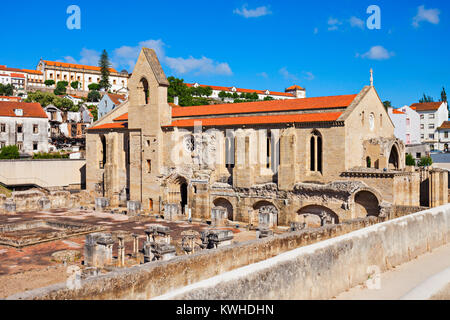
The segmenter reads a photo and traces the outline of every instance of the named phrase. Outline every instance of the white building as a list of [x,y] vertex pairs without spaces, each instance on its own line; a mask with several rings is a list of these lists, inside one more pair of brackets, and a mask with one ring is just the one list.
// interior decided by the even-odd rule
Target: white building
[[114,94],[106,93],[102,98],[97,107],[98,113],[98,117],[99,119],[104,116],[111,111],[127,100],[125,95]]
[[[224,92],[233,94],[235,93],[239,94],[246,93],[258,93],[258,99],[262,100],[267,97],[270,97],[276,100],[285,99],[291,99],[306,98],[306,90],[303,88],[297,85],[292,86],[286,89],[285,92],[278,92],[267,90],[256,90],[239,88],[235,87],[213,86],[207,85],[203,85],[196,83],[192,84],[186,83],[187,86],[196,88],[201,87],[211,87],[212,91],[210,98],[221,99],[219,96],[220,92]],[[227,102],[233,102],[235,98],[225,98],[224,101]]]
[[404,107],[396,109],[388,108],[388,113],[395,127],[394,132],[395,136],[403,141],[407,145],[421,144],[420,129],[420,115],[416,111],[412,109],[408,106],[404,106]]
[[17,75],[20,79],[24,79],[23,84],[24,89],[26,90],[34,88],[38,88],[37,89],[45,87],[43,73],[37,70],[22,69],[14,68],[9,68],[5,65],[0,65],[0,83],[2,83],[2,78],[10,77],[9,83],[12,83],[11,77],[13,73],[17,78]]
[[0,147],[11,145],[17,145],[20,152],[25,153],[48,152],[48,119],[46,114],[39,103],[10,102],[0,101]]
[[431,150],[439,150],[443,151],[445,142],[440,141],[438,128],[449,118],[449,114],[446,102],[429,102],[427,103],[416,103],[411,105],[410,108],[414,110],[419,114],[420,118],[420,128],[421,142],[429,144]]
[[[99,83],[101,79],[101,68],[96,66],[91,66],[76,64],[44,60],[40,60],[37,67],[37,70],[43,73],[44,82],[47,80],[52,80],[56,83],[60,81],[67,81],[69,85],[73,82],[78,81],[81,85],[80,89],[84,91],[89,91],[88,85],[95,83]],[[117,92],[122,91],[127,88],[129,75],[126,71],[122,72],[118,72],[114,69],[110,67],[110,75],[109,79],[111,86],[110,90],[113,92]]]

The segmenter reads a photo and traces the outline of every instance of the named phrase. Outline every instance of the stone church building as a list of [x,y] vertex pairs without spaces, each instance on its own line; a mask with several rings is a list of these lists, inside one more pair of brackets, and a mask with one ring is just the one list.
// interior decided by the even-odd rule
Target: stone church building
[[231,104],[182,107],[167,103],[168,82],[154,50],[143,48],[128,84],[129,100],[113,110],[87,131],[87,188],[100,197],[108,198],[111,208],[139,203],[145,212],[160,213],[168,219],[215,219],[221,217],[230,221],[248,222],[256,225],[287,226],[291,223],[338,223],[345,220],[370,215],[387,215],[396,207],[438,206],[447,202],[447,173],[432,169],[425,174],[405,165],[405,145],[394,137],[394,127],[373,85],[366,86],[358,93],[347,95]]

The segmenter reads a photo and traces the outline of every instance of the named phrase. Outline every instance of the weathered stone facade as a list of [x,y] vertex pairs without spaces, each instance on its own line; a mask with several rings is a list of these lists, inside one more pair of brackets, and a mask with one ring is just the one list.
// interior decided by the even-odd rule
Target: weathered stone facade
[[359,94],[345,96],[310,98],[285,101],[271,101],[226,105],[191,107],[180,107],[166,103],[168,82],[153,50],[143,48],[129,82],[129,102],[114,110],[114,116],[109,115],[94,125],[87,133],[87,189],[109,199],[111,206],[127,206],[127,201],[140,202],[143,211],[163,214],[166,219],[211,219],[222,225],[224,216],[227,220],[246,222],[256,227],[261,223],[268,227],[288,226],[292,223],[325,225],[368,216],[390,215],[392,206],[420,207],[422,192],[429,192],[430,207],[447,203],[447,173],[431,171],[427,191],[422,185],[422,175],[405,165],[405,145],[394,137],[394,127],[373,86],[365,86]]

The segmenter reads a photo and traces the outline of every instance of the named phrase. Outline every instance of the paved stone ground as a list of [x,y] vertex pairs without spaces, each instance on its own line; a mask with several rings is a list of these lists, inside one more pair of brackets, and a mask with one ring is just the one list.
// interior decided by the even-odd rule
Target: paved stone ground
[[[79,250],[83,256],[85,235],[82,235],[29,246],[21,249],[0,245],[0,298],[19,292],[53,284],[63,281],[67,278],[66,268],[59,263],[52,261],[51,256],[53,252],[64,250]],[[52,210],[39,212],[19,213],[12,215],[0,215],[0,224],[6,224],[38,220],[46,220],[67,221],[104,226],[107,232],[124,231],[128,233],[135,233],[141,235],[139,243],[140,250],[145,240],[145,230],[149,224],[155,223],[170,227],[171,231],[172,243],[181,241],[181,232],[192,229],[199,232],[210,227],[206,224],[181,222],[167,222],[163,220],[146,217],[130,218],[126,215],[105,213],[83,210]],[[235,235],[234,241],[243,241],[255,239],[255,232],[231,228]],[[126,241],[126,254],[132,253],[133,247],[132,241]],[[117,243],[113,249],[113,254],[117,256]],[[81,266],[82,259],[76,263]]]

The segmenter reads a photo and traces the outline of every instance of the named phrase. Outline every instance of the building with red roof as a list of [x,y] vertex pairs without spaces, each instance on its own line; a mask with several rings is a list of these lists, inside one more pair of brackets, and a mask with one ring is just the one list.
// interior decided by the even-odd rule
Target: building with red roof
[[48,152],[48,120],[47,115],[39,103],[30,103],[11,101],[0,101],[0,147],[11,145],[17,145],[20,152],[25,153]]
[[[303,225],[307,216],[315,216],[321,224],[334,223],[369,216],[383,216],[391,206],[420,206],[419,173],[405,169],[405,143],[394,136],[394,125],[372,84],[352,94],[289,99],[183,107],[167,103],[167,90],[169,83],[153,49],[143,48],[129,82],[129,99],[109,112],[87,130],[86,141],[87,155],[86,188],[99,197],[107,197],[111,207],[139,204],[144,211],[162,215],[168,220],[189,218],[210,220],[215,224],[225,220],[242,222],[262,228],[273,228],[297,223]],[[298,86],[292,86],[287,91],[303,90]]]

